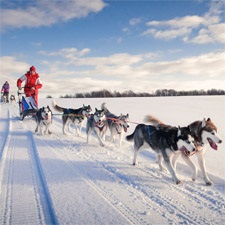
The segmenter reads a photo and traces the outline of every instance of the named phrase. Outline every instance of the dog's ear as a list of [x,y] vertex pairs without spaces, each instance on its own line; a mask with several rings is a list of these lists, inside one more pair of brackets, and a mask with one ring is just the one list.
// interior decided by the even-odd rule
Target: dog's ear
[[181,129],[179,125],[178,128],[178,132],[177,136],[179,137],[181,134]]
[[127,112],[127,117],[129,117],[129,114]]
[[98,111],[96,107],[95,108],[96,113]]
[[189,132],[191,132],[190,127],[188,124],[187,128]]
[[205,127],[206,125],[206,119],[204,118],[202,122],[202,127]]

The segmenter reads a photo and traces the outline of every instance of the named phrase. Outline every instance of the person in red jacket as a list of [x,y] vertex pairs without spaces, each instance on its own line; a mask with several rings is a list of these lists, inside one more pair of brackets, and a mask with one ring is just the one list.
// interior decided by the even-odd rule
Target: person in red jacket
[[24,88],[24,92],[26,96],[26,97],[30,97],[30,96],[34,98],[36,104],[38,107],[38,89],[42,88],[42,83],[41,81],[38,73],[36,73],[36,68],[33,66],[31,66],[29,71],[25,74],[20,77],[17,81],[17,86],[19,89],[20,91],[22,88],[22,86],[21,86],[23,82],[25,83]]

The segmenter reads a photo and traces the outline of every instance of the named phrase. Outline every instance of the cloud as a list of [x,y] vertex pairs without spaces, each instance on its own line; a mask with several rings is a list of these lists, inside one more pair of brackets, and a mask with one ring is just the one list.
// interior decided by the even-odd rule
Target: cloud
[[221,10],[224,6],[222,2],[218,1],[212,1],[211,6],[209,10],[205,15],[201,16],[196,15],[180,17],[175,18],[170,20],[162,21],[150,21],[146,23],[146,27],[151,27],[142,33],[143,36],[152,36],[157,39],[169,40],[179,38],[185,42],[200,44],[214,43],[216,42],[221,43],[225,43],[225,38],[224,31],[225,25],[221,22],[223,17],[223,11]]
[[89,53],[90,51],[90,49],[89,48],[85,48],[79,51],[77,50],[79,49],[73,48],[64,48],[57,51],[51,52],[43,51],[43,50],[38,52],[41,54],[47,56],[59,56],[63,58],[70,59],[72,60],[85,55]]
[[[68,94],[74,94],[80,92],[87,92],[105,89],[113,91],[115,90],[120,91],[132,90],[136,92],[150,92],[163,88],[179,90],[195,90],[216,88],[217,89],[225,89],[224,76],[224,65],[225,51],[223,50],[195,56],[183,58],[171,61],[163,61],[159,59],[156,61],[157,57],[156,53],[148,52],[144,54],[133,55],[125,53],[119,53],[110,55],[103,57],[89,57],[85,54],[81,54],[82,50],[64,48],[58,51],[52,52],[46,52],[46,58],[44,63],[39,71],[42,80],[44,84],[40,92],[41,96],[45,97],[48,95],[56,96]],[[15,88],[16,80],[29,69],[29,65],[12,57],[0,57],[1,79],[1,83],[8,79],[13,84],[12,87]],[[55,55],[61,53],[60,57],[64,56],[66,60],[54,61],[49,63]],[[76,54],[76,60],[72,59]],[[71,52],[72,56],[68,57]]]
[[23,1],[24,4],[23,7],[16,6],[12,8],[1,7],[1,30],[12,28],[20,28],[25,27],[30,28],[44,26],[50,26],[59,22],[64,22],[68,21],[72,19],[85,17],[92,13],[96,13],[102,10],[106,5],[102,0],[79,0],[59,1],[39,0],[41,1],[33,0],[28,1]]
[[130,18],[129,25],[134,26],[138,25],[137,24],[141,23],[141,19],[139,18],[132,18],[131,20]]

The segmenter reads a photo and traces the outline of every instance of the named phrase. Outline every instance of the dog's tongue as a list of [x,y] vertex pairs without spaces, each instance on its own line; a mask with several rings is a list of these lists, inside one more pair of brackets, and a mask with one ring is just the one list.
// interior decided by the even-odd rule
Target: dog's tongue
[[124,126],[124,131],[127,132],[127,127]]
[[47,116],[46,114],[45,119],[48,120],[48,115]]
[[187,148],[183,146],[178,150],[182,151],[185,155],[190,155],[190,152],[186,149]]
[[215,150],[219,149],[218,148],[217,144],[212,140],[213,139],[208,138],[208,141],[212,149],[213,148]]

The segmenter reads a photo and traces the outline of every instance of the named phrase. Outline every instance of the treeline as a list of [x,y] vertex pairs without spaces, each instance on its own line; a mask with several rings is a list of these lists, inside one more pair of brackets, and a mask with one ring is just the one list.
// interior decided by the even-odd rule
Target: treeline
[[[116,91],[113,92],[106,90],[95,91],[83,93],[77,93],[73,95],[69,95],[67,94],[64,96],[60,96],[60,98],[99,98],[118,97],[151,97],[170,96],[193,96],[212,95],[225,95],[225,90],[221,90],[213,89],[205,91],[205,90],[182,91],[177,91],[173,89],[161,89],[159,90],[154,91],[156,92],[150,93],[146,92],[136,93],[131,90],[122,92],[123,93]],[[52,96],[47,96],[50,97]]]

